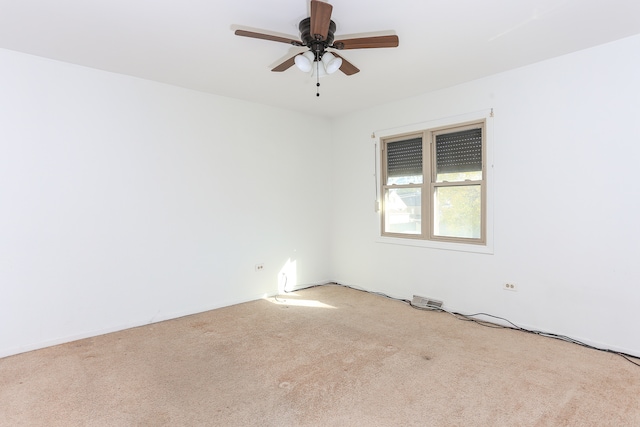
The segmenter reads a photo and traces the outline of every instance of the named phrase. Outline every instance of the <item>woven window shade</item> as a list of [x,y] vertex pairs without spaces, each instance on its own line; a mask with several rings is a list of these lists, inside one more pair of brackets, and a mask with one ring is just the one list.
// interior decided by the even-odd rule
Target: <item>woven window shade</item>
[[387,173],[389,177],[414,176],[422,175],[422,137],[387,144]]
[[438,135],[436,137],[436,165],[438,174],[443,173],[469,172],[482,170],[482,128],[468,130]]

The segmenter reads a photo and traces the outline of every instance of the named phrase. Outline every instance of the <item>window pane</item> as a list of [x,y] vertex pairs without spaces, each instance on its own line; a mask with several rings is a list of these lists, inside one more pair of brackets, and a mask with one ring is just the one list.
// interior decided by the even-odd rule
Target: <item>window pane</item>
[[418,137],[402,141],[388,143],[386,147],[387,153],[387,185],[402,184],[419,184],[423,182],[422,142],[422,138]]
[[482,180],[482,128],[478,128],[461,131],[436,135],[436,181],[441,182],[445,181],[452,182],[457,182],[467,180]]
[[385,232],[411,234],[421,234],[421,188],[399,188],[397,189],[388,189],[385,194],[385,210],[384,214],[385,222]]
[[481,238],[481,185],[466,186],[436,187],[434,201],[434,234],[438,236],[448,237],[469,238],[473,238],[477,239]]

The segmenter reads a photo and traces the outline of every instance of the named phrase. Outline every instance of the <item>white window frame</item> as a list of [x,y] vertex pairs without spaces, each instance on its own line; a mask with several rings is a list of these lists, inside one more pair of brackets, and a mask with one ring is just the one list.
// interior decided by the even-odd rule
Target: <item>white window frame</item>
[[[478,253],[493,254],[493,215],[494,195],[493,132],[494,115],[492,109],[479,112],[460,115],[406,126],[382,131],[375,131],[376,173],[376,212],[378,228],[375,242],[381,243]],[[382,203],[383,194],[382,171],[382,157],[381,148],[384,140],[392,139],[399,136],[424,133],[423,141],[423,149],[430,149],[430,140],[425,140],[424,138],[431,138],[432,132],[446,128],[462,126],[479,121],[484,121],[484,157],[483,161],[484,165],[484,225],[483,229],[484,237],[484,243],[470,243],[453,239],[430,239],[412,235],[392,236],[382,234],[383,230],[382,222],[383,218]],[[431,188],[431,176],[424,176],[425,188]],[[422,197],[430,197],[429,192]],[[426,226],[431,227],[431,219]],[[431,234],[428,230],[427,235]]]

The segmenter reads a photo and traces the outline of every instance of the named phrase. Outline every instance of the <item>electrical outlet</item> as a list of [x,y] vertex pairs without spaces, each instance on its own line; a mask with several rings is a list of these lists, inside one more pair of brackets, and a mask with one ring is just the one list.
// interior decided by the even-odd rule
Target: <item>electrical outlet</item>
[[503,289],[506,290],[513,291],[517,291],[517,285],[513,283],[506,283],[503,285]]
[[264,269],[264,264],[262,263],[258,264],[256,264],[255,267],[255,271],[258,272],[263,271]]

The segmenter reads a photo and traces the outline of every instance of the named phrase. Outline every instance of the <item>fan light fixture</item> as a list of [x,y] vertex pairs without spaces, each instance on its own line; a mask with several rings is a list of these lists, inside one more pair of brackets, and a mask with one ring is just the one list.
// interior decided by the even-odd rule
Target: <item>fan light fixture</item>
[[342,65],[342,58],[337,57],[329,52],[325,52],[321,59],[327,74],[331,74],[337,71]]
[[314,52],[308,51],[303,54],[297,55],[294,59],[295,64],[302,72],[307,72],[311,71],[313,64],[315,60]]
[[331,74],[339,70],[342,65],[342,58],[337,57],[330,52],[326,52],[322,55],[322,59],[316,62],[314,52],[308,51],[300,55],[297,55],[294,59],[295,64],[301,71],[306,72],[312,71],[315,76],[321,77],[325,75]]
[[322,61],[320,61],[314,63],[311,75],[311,77],[321,78],[327,76],[328,74],[326,70]]

